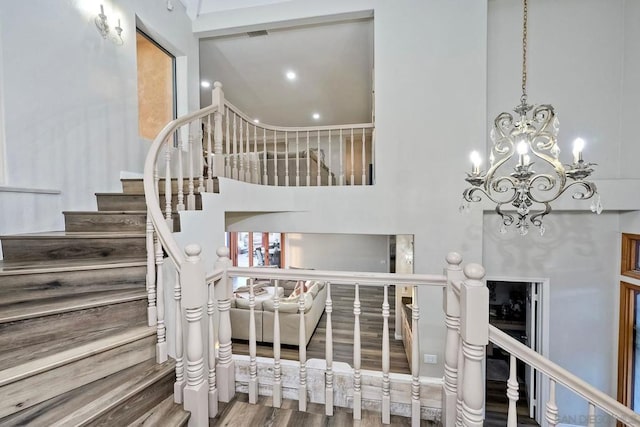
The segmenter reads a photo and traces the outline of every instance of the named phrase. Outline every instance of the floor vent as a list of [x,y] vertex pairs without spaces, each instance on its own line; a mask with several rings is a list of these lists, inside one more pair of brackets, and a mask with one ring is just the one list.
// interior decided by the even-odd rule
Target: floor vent
[[267,30],[256,30],[258,31],[253,31],[247,32],[247,35],[250,37],[256,37],[263,36],[267,36],[268,34]]

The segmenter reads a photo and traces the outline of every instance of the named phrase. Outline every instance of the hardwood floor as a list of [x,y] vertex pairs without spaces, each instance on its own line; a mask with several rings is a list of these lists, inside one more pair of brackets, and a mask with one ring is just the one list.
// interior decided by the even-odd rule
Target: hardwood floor
[[[361,318],[361,369],[381,370],[382,360],[382,336],[383,324],[382,311],[383,287],[370,287],[360,286]],[[354,287],[349,285],[332,285],[331,290],[333,309],[332,317],[334,361],[347,363],[353,367],[353,330],[354,318],[353,313]],[[394,302],[395,288],[390,285],[388,298],[390,307],[389,325],[390,347],[390,372],[410,374],[410,369],[403,346],[402,341],[394,339]],[[312,337],[307,346],[307,358],[325,359],[326,325],[326,311],[321,318]],[[291,360],[298,360],[298,346],[283,346],[281,352],[281,358]],[[257,356],[273,357],[273,347],[271,343],[257,343]],[[233,341],[233,354],[248,354],[248,341]]]
[[[218,416],[210,420],[209,427],[244,427],[248,426],[261,427],[265,426],[284,427],[296,427],[303,426],[308,427],[333,426],[337,427],[352,426],[383,427],[379,413],[363,410],[361,420],[354,420],[350,409],[335,407],[333,416],[325,416],[325,405],[308,403],[306,412],[297,411],[298,402],[294,400],[284,400],[281,408],[272,408],[271,397],[260,397],[257,404],[248,404],[248,395],[239,393],[229,404],[220,404],[220,411]],[[390,424],[385,424],[384,426],[411,426],[411,419],[392,415]],[[428,427],[440,425],[433,422],[422,420],[421,427]]]

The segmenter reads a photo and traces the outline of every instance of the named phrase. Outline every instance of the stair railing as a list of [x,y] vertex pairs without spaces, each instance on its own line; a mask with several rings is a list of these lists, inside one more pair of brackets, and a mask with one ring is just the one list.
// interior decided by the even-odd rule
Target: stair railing
[[207,152],[218,158],[217,169],[224,172],[220,176],[256,184],[279,186],[305,186],[368,185],[373,183],[373,158],[375,139],[375,128],[373,123],[352,124],[329,126],[286,127],[258,123],[226,100],[221,120],[224,121],[223,143],[209,147]]
[[640,426],[640,416],[612,398],[495,327],[489,324],[489,291],[483,282],[484,270],[479,265],[469,264],[463,270],[460,266],[461,260],[456,254],[450,254],[447,259],[449,265],[447,269],[448,282],[444,300],[445,321],[447,329],[445,353],[445,371],[442,401],[442,422],[445,427],[461,426],[482,427],[484,419],[484,399],[485,385],[483,371],[486,346],[490,341],[510,354],[510,373],[507,383],[508,414],[507,427],[514,427],[518,425],[516,406],[519,396],[516,362],[520,360],[545,376],[549,383],[549,395],[544,414],[546,425],[553,427],[559,424],[559,410],[555,397],[556,384],[563,386],[587,401],[587,410],[579,423],[586,422],[588,426],[603,425],[596,414],[596,407],[626,425]]

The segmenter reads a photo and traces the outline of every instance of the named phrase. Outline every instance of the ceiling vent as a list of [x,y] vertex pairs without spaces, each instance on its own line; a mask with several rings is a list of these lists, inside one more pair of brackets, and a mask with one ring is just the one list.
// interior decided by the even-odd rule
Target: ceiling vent
[[267,36],[268,34],[267,30],[256,30],[258,31],[253,31],[247,32],[247,35],[250,37],[256,37],[263,36]]

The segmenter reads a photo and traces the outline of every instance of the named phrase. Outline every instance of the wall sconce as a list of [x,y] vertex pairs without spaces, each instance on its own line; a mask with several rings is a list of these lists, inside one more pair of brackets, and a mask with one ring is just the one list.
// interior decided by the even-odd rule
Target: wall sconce
[[[110,27],[108,23],[107,17],[104,11],[103,5],[101,3],[100,8],[100,12],[95,19],[95,23],[98,30],[105,40],[110,33]],[[121,24],[120,19],[118,19],[118,24],[114,28],[117,35],[112,37],[113,42],[119,45],[123,44],[123,40],[121,35],[123,31]]]

